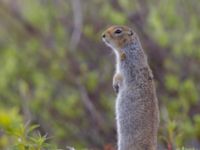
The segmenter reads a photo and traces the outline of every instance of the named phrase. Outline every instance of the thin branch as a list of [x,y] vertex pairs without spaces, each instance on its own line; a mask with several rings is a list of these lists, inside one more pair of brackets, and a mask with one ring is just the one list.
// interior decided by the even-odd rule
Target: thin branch
[[82,9],[80,0],[71,0],[72,9],[73,13],[74,21],[74,27],[71,38],[70,45],[70,49],[72,50],[76,49],[77,46],[80,40],[81,36],[81,32],[83,24],[83,22]]
[[84,86],[79,83],[78,82],[78,87],[81,95],[81,99],[86,109],[90,114],[92,118],[97,124],[100,128],[101,129],[105,130],[104,129],[105,121],[102,117],[101,115],[96,109],[92,102],[92,101],[89,97],[87,92]]

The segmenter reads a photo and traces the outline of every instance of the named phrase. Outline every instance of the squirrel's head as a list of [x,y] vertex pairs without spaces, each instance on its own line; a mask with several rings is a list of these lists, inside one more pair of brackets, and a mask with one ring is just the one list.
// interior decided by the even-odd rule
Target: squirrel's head
[[133,43],[134,40],[136,36],[136,33],[128,27],[124,26],[120,26],[114,25],[116,26],[112,26],[108,28],[108,29],[104,31],[102,35],[102,39],[106,44],[107,45],[113,49],[118,51],[123,48],[127,45]]

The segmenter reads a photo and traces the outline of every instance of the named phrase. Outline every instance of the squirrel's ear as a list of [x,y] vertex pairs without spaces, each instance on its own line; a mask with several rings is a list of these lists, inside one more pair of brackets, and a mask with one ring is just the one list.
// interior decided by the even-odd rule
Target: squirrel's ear
[[131,29],[128,33],[129,36],[132,36],[133,35],[133,31]]

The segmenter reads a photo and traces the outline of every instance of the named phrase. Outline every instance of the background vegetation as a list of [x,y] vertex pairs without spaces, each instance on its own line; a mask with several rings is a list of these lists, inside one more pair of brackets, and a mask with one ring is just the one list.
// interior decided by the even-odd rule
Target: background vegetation
[[183,0],[131,0],[16,0],[0,0],[0,7],[0,150],[19,150],[66,149],[66,146],[73,146],[78,149],[103,150],[114,150],[116,146],[116,134],[114,110],[115,96],[111,85],[114,68],[114,55],[111,50],[102,43],[101,38],[102,31],[109,26],[115,24],[129,25],[139,34],[143,47],[148,55],[149,61],[155,77],[159,100],[161,121],[159,135],[159,144],[162,149],[183,149],[183,147],[200,149],[200,33],[200,0],[194,0],[189,1]]

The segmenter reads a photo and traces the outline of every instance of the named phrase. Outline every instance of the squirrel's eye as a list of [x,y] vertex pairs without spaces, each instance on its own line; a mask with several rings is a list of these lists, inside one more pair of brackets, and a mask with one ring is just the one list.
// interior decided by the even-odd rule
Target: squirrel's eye
[[119,29],[118,29],[113,33],[118,34],[119,34],[123,31]]

